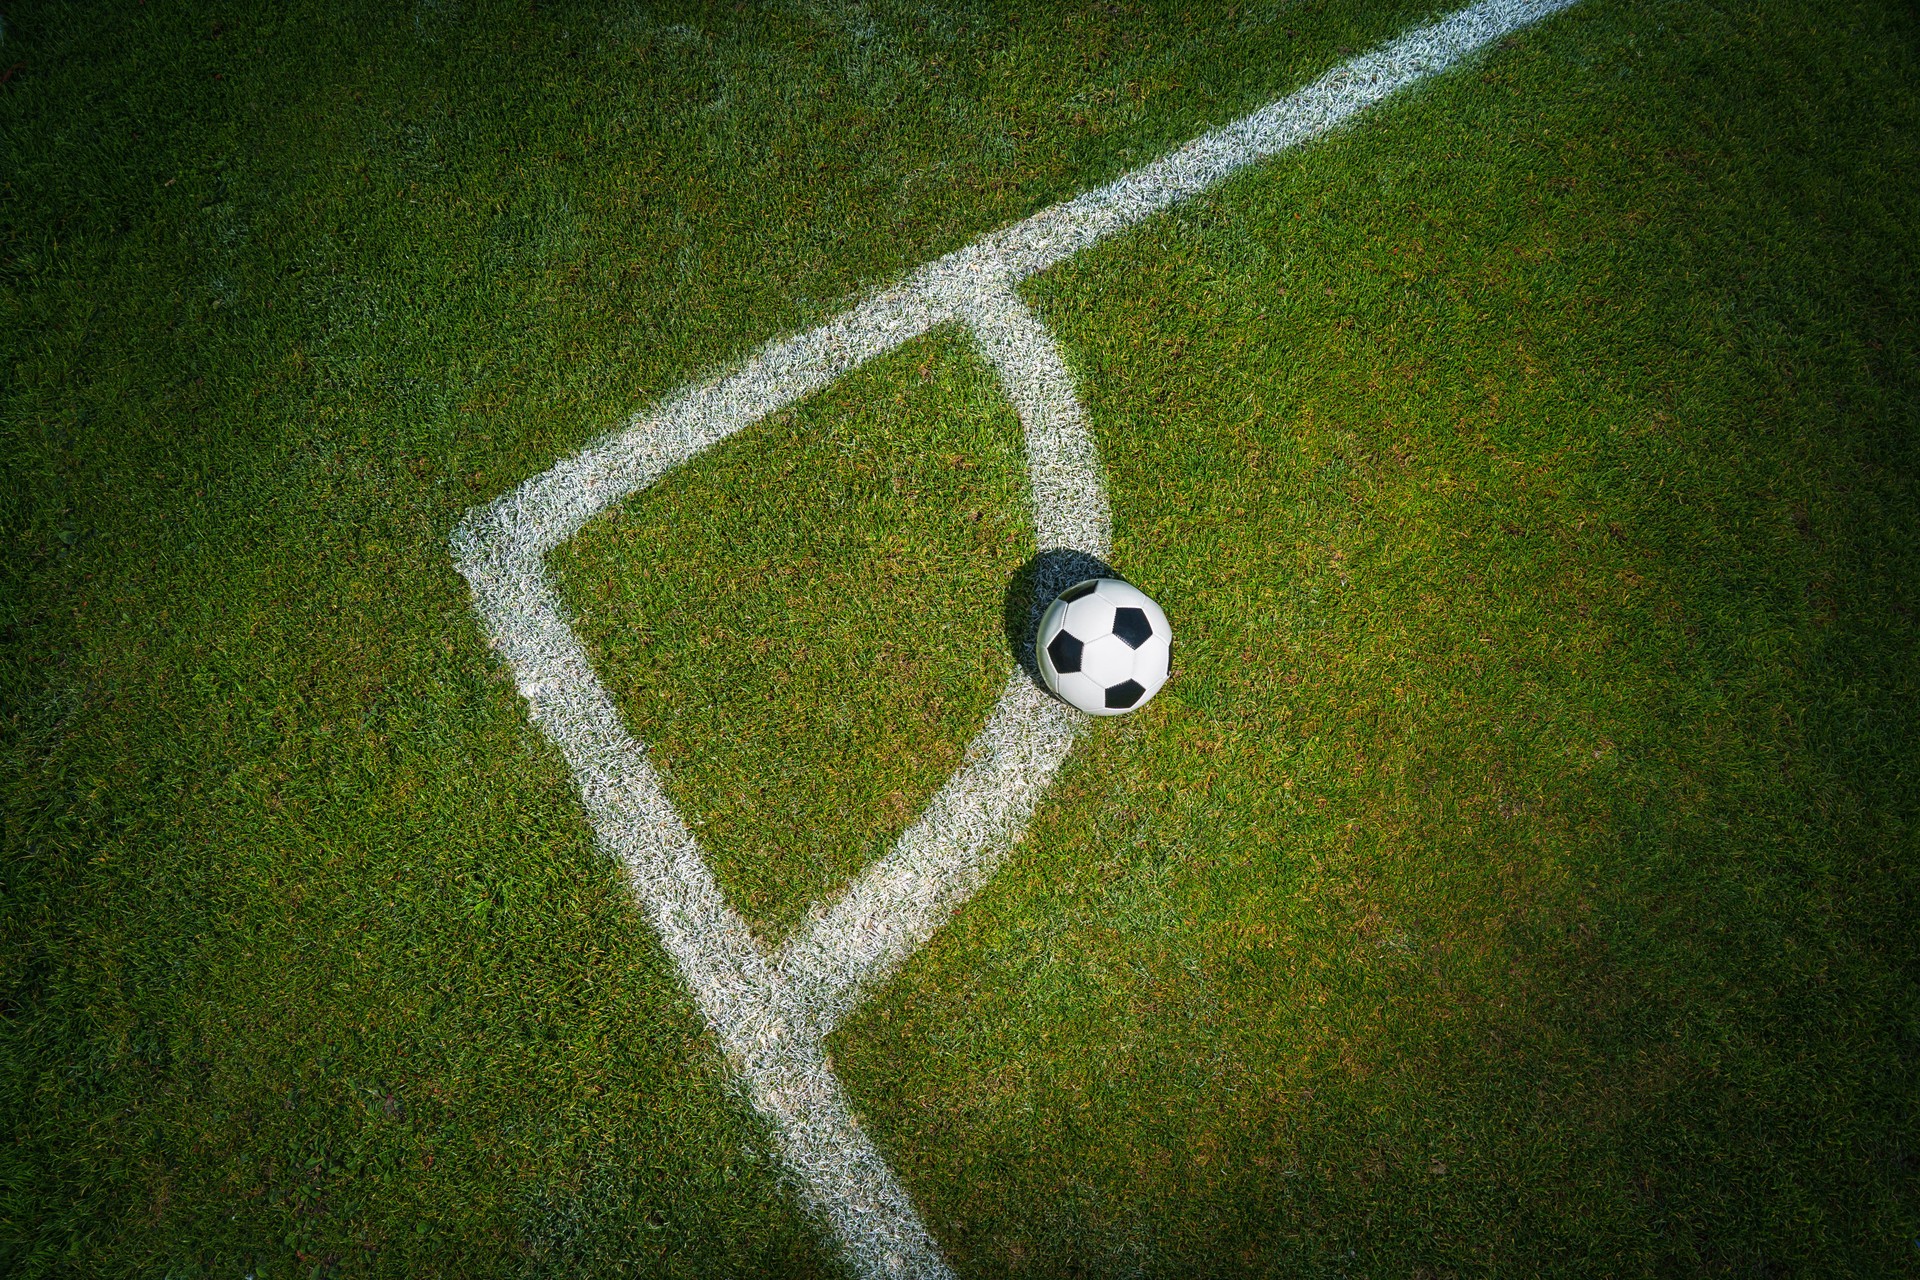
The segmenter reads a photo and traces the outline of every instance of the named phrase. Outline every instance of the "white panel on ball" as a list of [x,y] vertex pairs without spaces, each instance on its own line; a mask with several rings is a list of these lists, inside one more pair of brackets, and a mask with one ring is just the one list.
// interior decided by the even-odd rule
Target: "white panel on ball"
[[1135,678],[1147,689],[1142,701],[1152,697],[1166,683],[1170,668],[1170,635],[1162,623],[1157,624],[1155,634],[1135,655]]
[[1097,592],[1071,602],[1065,610],[1065,629],[1085,643],[1111,632],[1114,613],[1113,603]]
[[1134,676],[1136,652],[1117,636],[1108,635],[1092,641],[1085,646],[1081,663],[1081,672],[1105,690]]
[[1089,710],[1103,706],[1104,689],[1082,673],[1070,673],[1058,677],[1056,692],[1071,705],[1082,710]]

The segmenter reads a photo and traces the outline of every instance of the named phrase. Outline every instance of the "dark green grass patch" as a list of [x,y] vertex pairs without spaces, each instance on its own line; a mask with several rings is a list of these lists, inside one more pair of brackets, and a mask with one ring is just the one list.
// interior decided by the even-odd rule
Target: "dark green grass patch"
[[778,944],[806,912],[887,848],[948,776],[1004,685],[1011,662],[1001,623],[1006,585],[1031,551],[1020,427],[991,370],[958,338],[921,340],[863,369],[633,501],[555,555],[595,659],[636,734],[649,744],[728,894],[769,947]]
[[[1091,727],[1006,870],[831,1046],[858,1106],[964,1275],[1902,1274],[1920,1258],[1920,1011],[1915,956],[1916,282],[1920,192],[1914,15],[1880,4],[1698,5],[1598,0],[1028,286],[1077,373],[1108,468],[1119,567],[1166,604],[1179,635],[1174,683],[1140,715]],[[586,829],[565,775],[479,635],[445,541],[464,509],[549,466],[660,395],[925,260],[1265,101],[1429,12],[1404,5],[391,7],[311,11],[155,5],[9,8],[0,40],[0,714],[6,859],[0,869],[0,1268],[11,1274],[400,1275],[833,1274],[666,960]],[[936,334],[729,441],[587,530],[555,563],[603,672],[748,917],[769,941],[886,846],[941,781],[1010,667],[999,596],[1030,549],[1016,424],[965,341]]]

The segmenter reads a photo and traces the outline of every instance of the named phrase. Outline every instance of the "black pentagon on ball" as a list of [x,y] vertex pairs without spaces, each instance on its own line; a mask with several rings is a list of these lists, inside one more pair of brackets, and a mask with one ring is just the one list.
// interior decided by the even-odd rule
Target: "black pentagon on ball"
[[1140,648],[1152,635],[1151,624],[1143,609],[1135,607],[1121,607],[1116,610],[1112,631],[1132,649]]
[[1145,693],[1144,687],[1134,680],[1129,679],[1119,684],[1107,688],[1105,692],[1105,706],[1110,709],[1121,709],[1133,707]]
[[1098,584],[1097,580],[1086,580],[1069,587],[1058,595],[1058,599],[1069,603],[1085,597],[1097,589]]
[[1065,674],[1075,673],[1081,670],[1083,644],[1079,639],[1062,630],[1048,645],[1047,652],[1057,673]]

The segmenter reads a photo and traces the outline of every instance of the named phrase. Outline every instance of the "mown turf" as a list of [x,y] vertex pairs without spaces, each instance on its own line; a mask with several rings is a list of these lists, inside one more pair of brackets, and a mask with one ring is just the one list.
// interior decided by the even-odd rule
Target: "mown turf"
[[[1590,2],[1323,142],[1079,258],[1028,287],[1080,377],[1116,507],[1115,563],[1167,605],[1179,635],[1175,682],[1143,713],[1091,728],[1007,869],[832,1045],[856,1102],[964,1275],[1898,1275],[1920,1264],[1920,1007],[1915,958],[1916,410],[1917,22],[1902,5]],[[685,997],[478,632],[444,542],[463,509],[540,470],[672,387],[995,225],[1112,175],[1429,14],[1408,5],[501,8],[445,3],[400,10],[12,6],[0,46],[0,431],[6,857],[0,903],[0,1268],[12,1274],[833,1274]],[[748,918],[771,940],[884,846],[944,776],[1009,667],[999,595],[1030,547],[1014,423],[964,339],[937,333],[727,443],[591,528],[555,562],[607,678]]]
[[1002,396],[992,370],[953,333],[907,345],[648,492],[555,554],[562,589],[578,602],[580,626],[630,724],[671,777],[724,889],[767,944],[777,944],[805,914],[886,848],[958,765],[963,747],[1004,687],[1011,663],[1003,625],[1007,585],[1030,553],[1020,423]]

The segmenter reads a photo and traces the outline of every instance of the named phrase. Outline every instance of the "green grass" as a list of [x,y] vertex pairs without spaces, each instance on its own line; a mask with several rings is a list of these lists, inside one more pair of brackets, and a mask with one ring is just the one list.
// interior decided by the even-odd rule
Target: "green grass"
[[955,337],[911,343],[759,430],[730,442],[588,531],[554,556],[562,586],[579,604],[579,622],[632,726],[670,776],[728,895],[765,941],[776,941],[888,846],[959,764],[962,750],[1004,687],[1010,663],[1003,623],[1006,586],[1031,552],[1021,427],[988,366]]
[[[1115,563],[1166,605],[1179,635],[1174,683],[1143,713],[1090,728],[1006,869],[831,1045],[856,1104],[964,1275],[1900,1275],[1920,1264],[1920,786],[1916,780],[1920,583],[1920,20],[1899,4],[1589,2],[1343,131],[1076,259],[1027,287],[1079,375],[1115,503]],[[480,636],[445,542],[459,516],[682,383],[914,266],[1273,97],[1432,11],[1329,1],[1320,5],[511,7],[8,6],[0,85],[0,738],[6,850],[0,899],[0,1269],[16,1275],[833,1275],[671,967],[589,834],[564,772]],[[752,925],[771,941],[888,844],[945,776],[1009,669],[1000,594],[1031,548],[1015,422],[964,341],[939,332],[724,444],[587,530],[555,562],[605,677]]]

